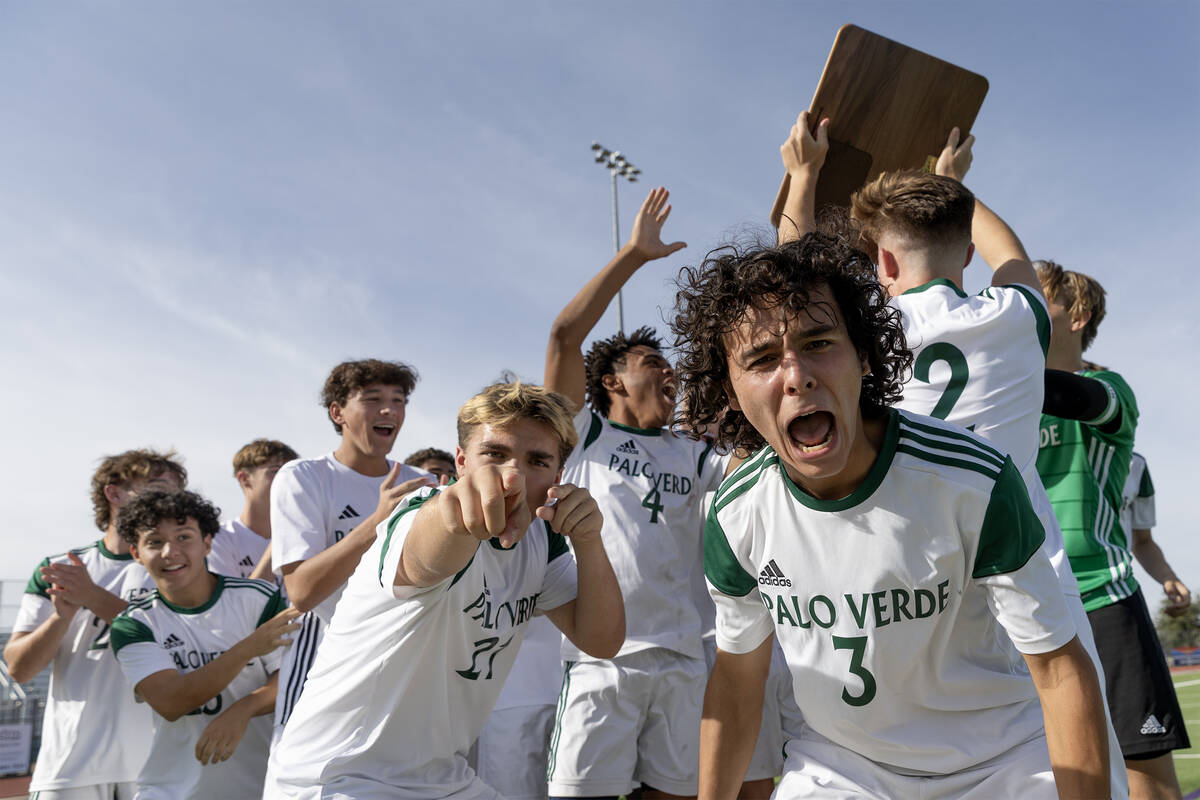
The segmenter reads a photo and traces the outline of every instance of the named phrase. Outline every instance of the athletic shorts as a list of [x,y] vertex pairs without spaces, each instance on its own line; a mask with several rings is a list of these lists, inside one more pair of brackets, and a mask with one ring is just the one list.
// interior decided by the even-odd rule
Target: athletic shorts
[[642,784],[673,795],[696,795],[698,783],[699,728],[707,673],[705,661],[662,648],[652,648],[605,661],[566,662],[548,764],[549,794],[558,797],[622,796]]
[[[773,646],[770,670],[764,690],[763,713],[755,749],[744,782],[777,777],[782,774],[784,745],[789,736],[785,731],[801,729],[802,717],[795,703],[790,671],[777,641]],[[704,643],[707,666],[710,673],[715,659],[717,647],[714,638],[705,638]]]
[[1139,590],[1128,598],[1089,613],[1088,617],[1105,673],[1108,705],[1124,759],[1151,758],[1178,749],[1188,749],[1190,743],[1163,651],[1152,623],[1142,594]]
[[545,800],[549,797],[546,776],[548,755],[556,708],[552,704],[516,707],[493,711],[481,732],[469,760],[482,781],[499,792],[507,800]]
[[131,800],[135,797],[136,782],[118,782],[116,783],[95,784],[87,786],[41,790],[29,793],[29,800]]
[[943,798],[961,800],[994,800],[998,798],[1020,798],[1024,800],[1057,800],[1058,796],[1044,736],[1039,736],[985,763],[960,772],[933,776],[916,776],[899,774],[826,739],[805,727],[801,737],[792,739],[787,743],[784,774],[773,796],[773,800],[793,800],[797,798],[819,798],[823,800],[891,800],[898,798],[917,800],[936,800]]

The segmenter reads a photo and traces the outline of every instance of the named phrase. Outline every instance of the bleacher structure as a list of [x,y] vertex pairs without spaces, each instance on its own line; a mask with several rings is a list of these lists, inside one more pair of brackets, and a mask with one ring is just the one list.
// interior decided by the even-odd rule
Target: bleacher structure
[[[24,684],[18,684],[9,673],[7,663],[0,657],[0,725],[7,725],[27,723],[32,726],[32,737],[30,763],[35,760],[40,747],[43,718],[49,686],[50,668],[45,669],[32,680]],[[0,581],[0,605],[4,606],[5,613],[0,617],[0,651],[6,645],[11,635],[11,626],[16,610],[8,608],[14,598],[19,599],[23,586],[20,581]]]

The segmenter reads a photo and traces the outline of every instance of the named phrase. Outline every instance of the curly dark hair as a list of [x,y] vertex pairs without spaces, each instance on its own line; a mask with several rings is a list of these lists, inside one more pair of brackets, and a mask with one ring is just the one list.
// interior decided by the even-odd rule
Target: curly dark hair
[[591,405],[602,417],[607,417],[610,410],[610,400],[607,390],[603,387],[602,378],[606,375],[613,374],[624,365],[628,351],[634,347],[645,345],[661,352],[662,348],[661,340],[654,329],[649,326],[643,326],[629,334],[619,333],[606,339],[595,341],[585,357],[586,385],[586,398]]
[[161,521],[172,520],[182,524],[189,518],[195,519],[202,534],[212,536],[220,530],[219,518],[220,509],[198,494],[189,491],[169,492],[155,490],[140,494],[120,509],[117,519],[117,532],[122,539],[132,546],[139,545],[139,534],[155,530]]
[[761,448],[766,442],[739,411],[730,410],[726,391],[729,373],[725,339],[745,318],[749,309],[783,306],[794,315],[809,305],[811,292],[827,285],[843,315],[851,342],[869,366],[869,374],[863,377],[860,407],[865,417],[878,419],[901,397],[902,385],[913,359],[905,340],[899,312],[887,304],[887,292],[879,285],[869,257],[835,237],[813,232],[796,241],[771,247],[758,243],[748,246],[731,245],[712,251],[699,268],[684,268],[680,273],[672,328],[678,353],[676,371],[682,381],[681,411],[677,421],[683,429],[715,431],[716,445],[747,454]]
[[434,460],[446,461],[452,464],[455,463],[455,457],[447,451],[437,448],[431,447],[427,447],[414,452],[407,457],[403,463],[410,466],[418,467],[427,461]]
[[[327,410],[334,403],[344,406],[351,396],[372,384],[379,384],[401,387],[406,397],[410,396],[419,378],[415,369],[407,364],[376,359],[361,360],[344,362],[334,367],[325,382],[321,397],[322,404]],[[335,431],[340,434],[342,427],[331,419]]]

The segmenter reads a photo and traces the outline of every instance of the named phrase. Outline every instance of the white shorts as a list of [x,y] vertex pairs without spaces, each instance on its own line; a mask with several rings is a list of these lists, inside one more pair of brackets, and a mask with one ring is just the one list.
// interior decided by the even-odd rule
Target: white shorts
[[508,800],[548,800],[548,786],[546,776],[548,755],[556,708],[552,705],[535,705],[496,710],[489,717],[473,749],[473,759],[469,759],[481,780]]
[[29,800],[133,800],[136,790],[136,781],[88,785],[88,786],[40,790],[29,793]]
[[566,662],[548,765],[549,791],[551,796],[576,797],[623,795],[643,783],[668,794],[693,795],[697,794],[699,730],[707,671],[704,661],[658,647],[603,661]]
[[[744,780],[751,781],[778,777],[782,772],[784,761],[784,746],[788,738],[787,730],[800,731],[803,717],[796,705],[790,672],[781,649],[776,641],[773,648],[770,670],[764,690],[762,720],[755,749]],[[717,647],[714,636],[704,639],[706,660],[710,674],[715,659]]]
[[773,796],[773,800],[793,800],[797,798],[820,798],[824,800],[890,800],[894,798],[989,800],[996,798],[1021,798],[1025,800],[1057,800],[1058,794],[1051,767],[1045,737],[1041,736],[1020,745],[990,761],[960,772],[945,775],[921,776],[902,775],[888,769],[822,737],[805,727],[803,737],[790,740],[787,745],[784,774]]

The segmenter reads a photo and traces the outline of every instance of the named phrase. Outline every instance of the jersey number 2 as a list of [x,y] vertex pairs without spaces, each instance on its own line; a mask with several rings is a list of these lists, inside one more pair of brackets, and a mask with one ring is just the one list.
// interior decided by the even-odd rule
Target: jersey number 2
[[962,352],[953,345],[945,342],[936,342],[925,348],[914,362],[913,373],[914,378],[924,383],[929,383],[930,366],[939,361],[945,361],[950,369],[950,378],[938,402],[930,413],[931,417],[946,420],[965,388],[969,375],[968,363]]

